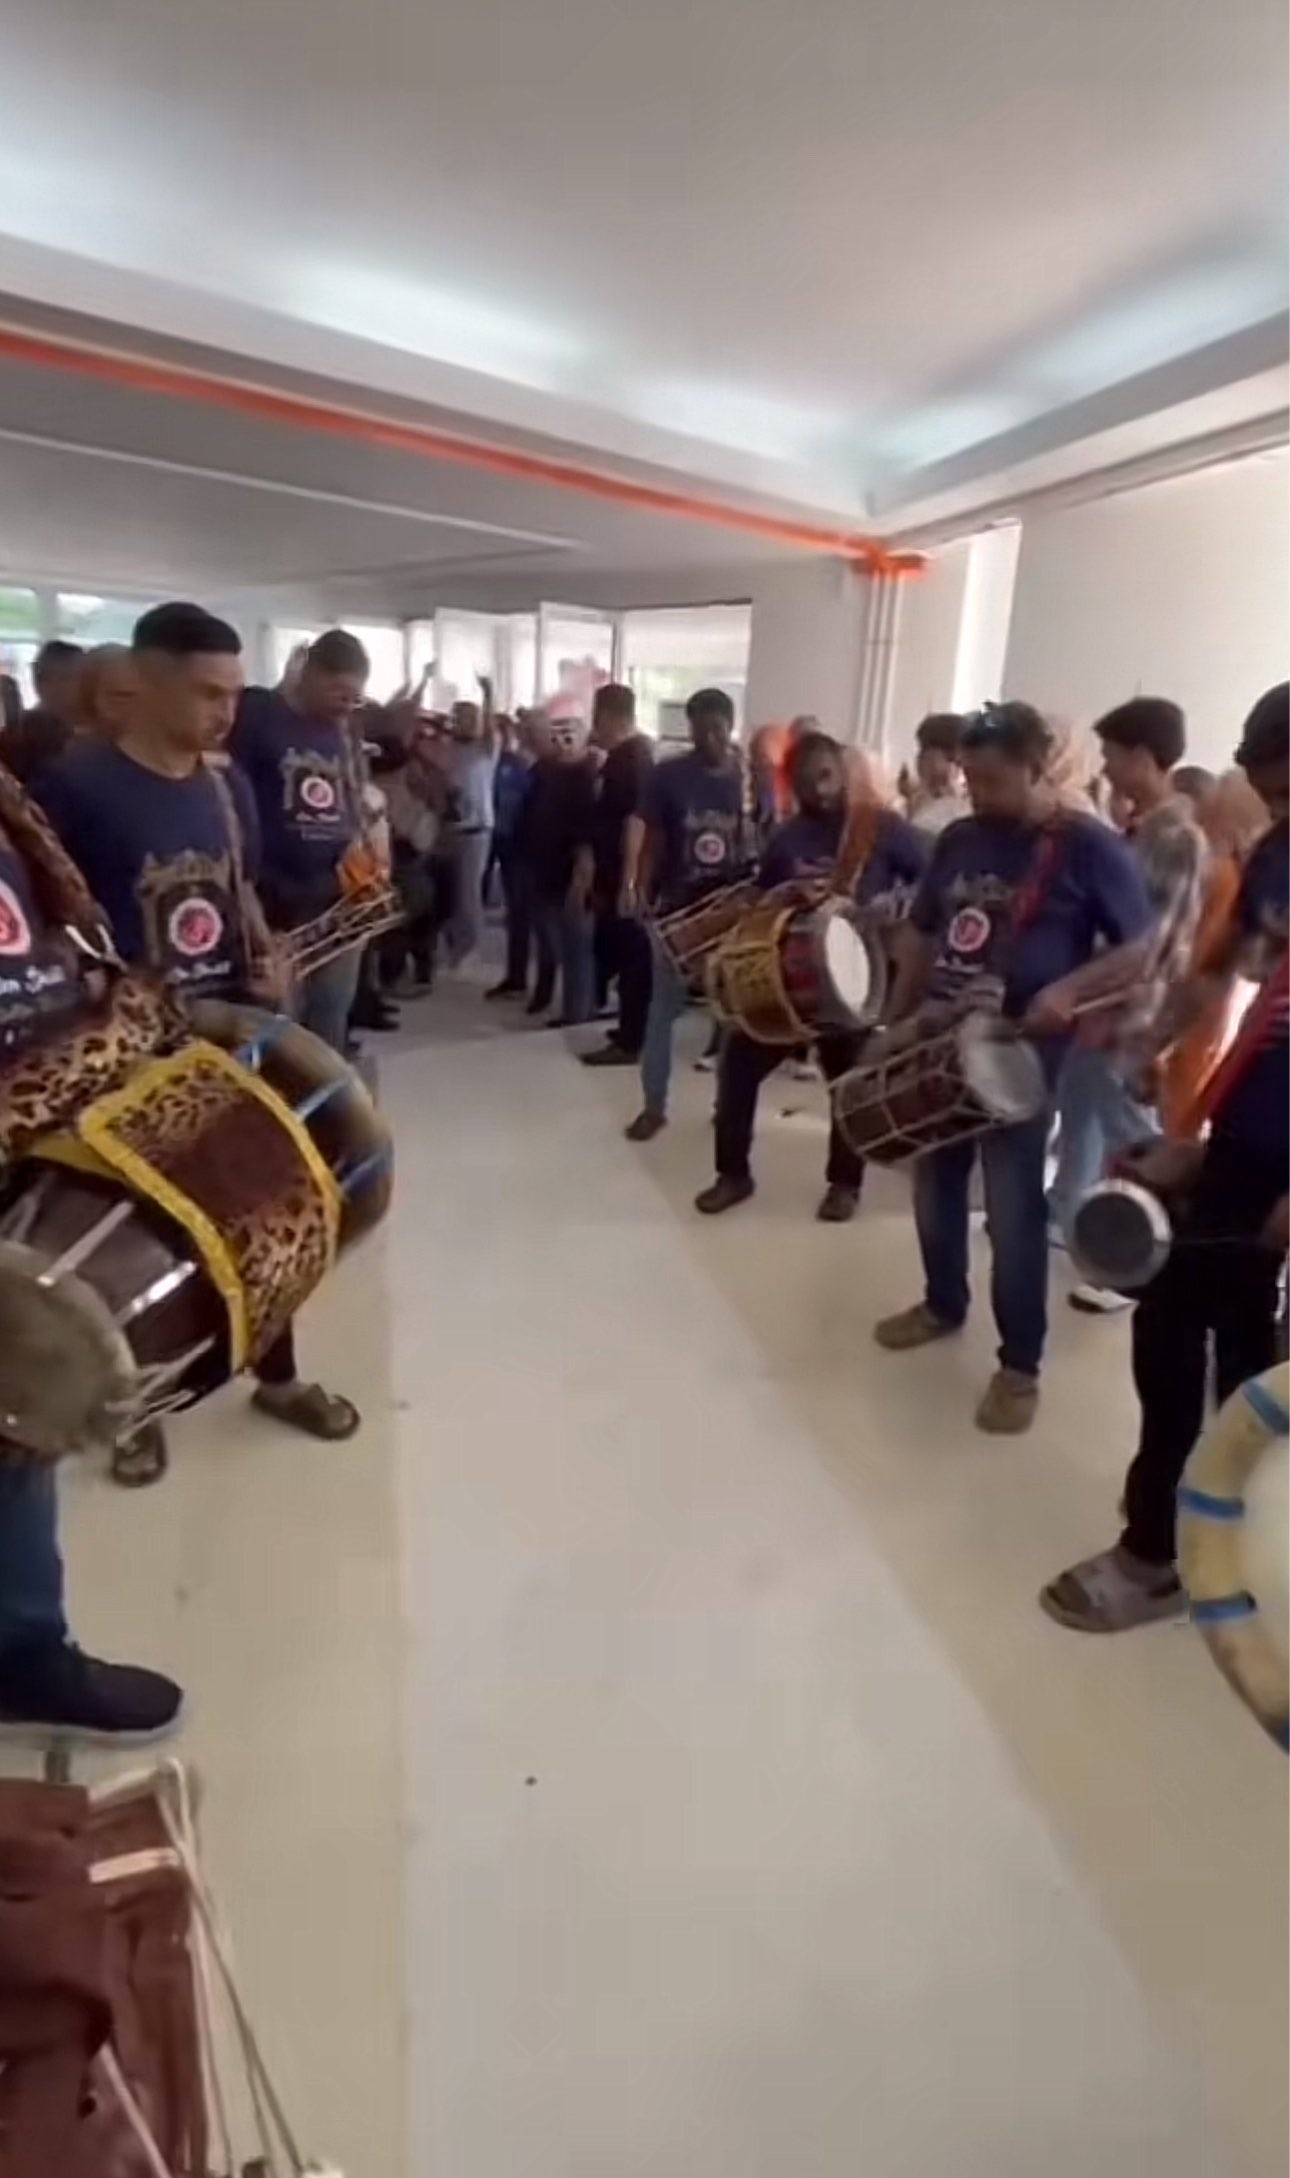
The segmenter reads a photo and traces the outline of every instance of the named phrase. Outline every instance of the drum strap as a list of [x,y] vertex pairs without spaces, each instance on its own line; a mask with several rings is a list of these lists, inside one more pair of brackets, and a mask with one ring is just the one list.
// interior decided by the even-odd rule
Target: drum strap
[[234,894],[237,910],[244,973],[254,980],[258,965],[252,935],[258,924],[258,918],[252,905],[252,889],[246,872],[244,835],[233,795],[224,772],[219,764],[207,762],[206,769],[218,799],[229,845]]
[[1242,1078],[1255,1058],[1290,1017],[1290,953],[1283,953],[1247,1009],[1230,1047],[1200,1092],[1197,1108],[1202,1122],[1211,1120]]
[[847,815],[829,888],[838,895],[850,898],[854,893],[877,845],[883,812],[880,804],[870,801],[853,804]]

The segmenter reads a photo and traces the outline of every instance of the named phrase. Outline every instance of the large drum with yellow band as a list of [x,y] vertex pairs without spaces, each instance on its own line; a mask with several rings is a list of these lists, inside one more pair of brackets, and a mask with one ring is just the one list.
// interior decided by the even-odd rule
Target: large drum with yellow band
[[71,1125],[40,1140],[8,1176],[0,1202],[0,1439],[7,1457],[46,1461],[77,1451],[109,1447],[150,1419],[193,1404],[264,1354],[331,1267],[339,1250],[377,1222],[389,1201],[392,1161],[389,1134],[357,1074],[325,1044],[290,1020],[209,1000],[193,1010],[193,1034],[178,1049],[143,1061],[120,1087],[89,1102]]

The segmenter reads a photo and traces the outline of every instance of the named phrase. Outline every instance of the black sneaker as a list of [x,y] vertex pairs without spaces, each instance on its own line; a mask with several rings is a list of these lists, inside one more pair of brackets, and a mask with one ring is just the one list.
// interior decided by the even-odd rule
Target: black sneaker
[[859,1205],[858,1191],[835,1183],[830,1183],[817,1209],[817,1221],[838,1224],[850,1222],[855,1216]]
[[167,1736],[179,1723],[184,1701],[182,1690],[165,1676],[141,1667],[111,1664],[91,1657],[70,1643],[47,1641],[13,1652],[0,1661],[0,1726],[63,1733],[83,1739],[121,1745],[141,1744]]
[[636,1068],[639,1064],[639,1055],[628,1051],[618,1043],[611,1041],[582,1055],[581,1063],[591,1068]]
[[627,1140],[638,1143],[647,1143],[655,1139],[667,1125],[666,1117],[660,1113],[652,1112],[647,1109],[641,1112],[624,1131]]
[[511,997],[523,997],[525,990],[524,984],[504,979],[484,992],[484,996],[488,1001],[499,1000]]

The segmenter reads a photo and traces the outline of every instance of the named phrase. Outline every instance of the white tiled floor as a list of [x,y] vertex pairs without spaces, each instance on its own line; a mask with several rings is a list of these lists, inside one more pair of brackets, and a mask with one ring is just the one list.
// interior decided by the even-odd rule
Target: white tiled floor
[[807,1090],[767,1087],[755,1203],[714,1227],[691,1217],[687,1197],[707,1176],[706,1082],[686,1074],[673,1129],[644,1152],[620,1142],[631,1078],[585,1076],[554,1036],[500,1031],[472,992],[443,993],[383,1069],[401,1152],[396,1212],[309,1312],[306,1359],[363,1401],[366,1428],[350,1447],[313,1448],[246,1414],[236,1391],[175,1429],[175,1468],[162,1489],[128,1497],[83,1474],[68,1482],[69,1550],[81,1637],[175,1664],[195,1691],[190,1747],[207,1780],[206,1839],[253,2003],[308,2142],[360,2178],[1085,2178],[1270,2178],[1285,2171],[1285,1772],[1184,1629],[1089,1644],[1049,1626],[1032,1593],[1055,1567],[1107,1537],[1131,1423],[1123,1323],[1060,1316],[1043,1420],[1028,1441],[988,1442],[966,1424],[991,1347],[987,1326],[917,1362],[877,1355],[868,1322],[914,1292],[912,1236],[899,1187],[886,1182],[850,1231],[811,1223],[822,1153]]

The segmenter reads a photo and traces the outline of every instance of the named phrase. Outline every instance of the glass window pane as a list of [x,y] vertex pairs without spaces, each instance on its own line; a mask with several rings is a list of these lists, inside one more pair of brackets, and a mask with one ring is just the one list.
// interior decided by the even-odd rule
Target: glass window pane
[[574,696],[589,717],[595,689],[610,679],[613,671],[615,624],[613,619],[546,604],[541,614],[542,650],[540,665],[540,699],[546,701],[557,695]]
[[377,703],[388,702],[403,684],[406,676],[404,631],[400,625],[385,622],[375,623],[347,621],[342,625],[362,643],[369,657],[371,668],[367,691],[370,698]]
[[623,673],[637,696],[638,720],[643,730],[653,733],[675,730],[679,708],[699,686],[720,686],[735,705],[737,730],[742,728],[752,608],[744,604],[629,611],[622,616]]
[[40,637],[39,605],[36,593],[28,588],[0,585],[0,643],[6,643],[10,637],[29,638],[39,643]]
[[129,643],[142,607],[136,602],[78,593],[59,593],[56,603],[58,627],[62,635],[88,648],[107,643]]
[[435,617],[437,706],[447,708],[455,701],[477,701],[479,696],[478,675],[497,677],[497,616],[461,611],[440,610]]
[[25,708],[35,704],[35,692],[32,668],[40,646],[36,639],[13,639],[0,632],[0,673],[8,674],[17,682]]

